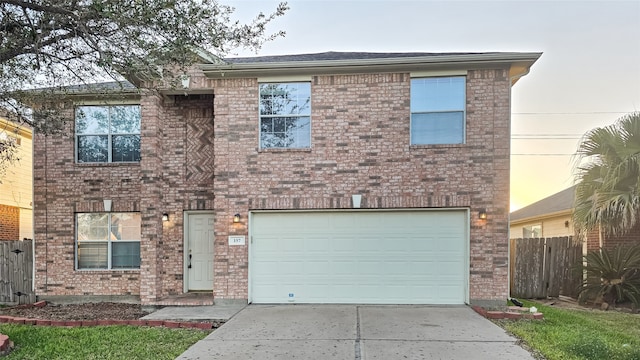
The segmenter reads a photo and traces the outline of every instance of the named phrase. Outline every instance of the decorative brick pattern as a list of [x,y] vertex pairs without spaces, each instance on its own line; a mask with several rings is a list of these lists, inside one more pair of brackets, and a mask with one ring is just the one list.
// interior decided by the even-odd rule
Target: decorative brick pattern
[[[161,303],[165,297],[183,293],[183,211],[208,210],[215,212],[214,299],[246,299],[248,295],[248,246],[227,246],[228,235],[248,235],[247,213],[252,210],[279,209],[351,209],[351,194],[362,194],[362,209],[424,208],[469,208],[471,213],[470,236],[470,300],[504,301],[507,297],[509,180],[510,82],[507,68],[468,71],[467,79],[466,143],[461,145],[409,146],[409,103],[410,77],[408,73],[395,73],[312,76],[311,148],[302,150],[259,150],[258,145],[258,79],[204,79],[194,74],[192,82],[212,89],[215,95],[198,95],[165,97],[152,93],[142,93],[141,160],[139,164],[74,164],[73,121],[69,121],[64,135],[46,137],[36,134],[35,150],[36,288],[38,295],[139,295],[143,304]],[[137,271],[74,271],[75,212],[102,211],[102,199],[113,199],[113,211],[139,211],[142,215],[141,268]],[[488,219],[480,222],[476,215],[479,209],[487,209]],[[240,225],[231,222],[234,213],[243,215]],[[168,212],[171,221],[163,223],[160,216]],[[73,107],[65,104],[71,118]]]
[[19,240],[20,213],[20,209],[17,207],[6,205],[0,204],[0,240]]

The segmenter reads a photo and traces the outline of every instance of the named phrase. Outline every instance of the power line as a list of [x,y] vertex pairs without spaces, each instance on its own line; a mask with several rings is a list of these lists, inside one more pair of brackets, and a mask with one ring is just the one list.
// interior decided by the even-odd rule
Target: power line
[[578,154],[564,154],[556,153],[558,154],[549,153],[545,154],[527,153],[512,153],[511,156],[574,156]]
[[549,133],[533,133],[531,134],[512,134],[512,136],[582,136],[582,134],[578,134],[562,133],[557,134]]
[[512,137],[512,140],[576,140],[581,139],[581,137]]
[[595,111],[593,112],[512,112],[511,115],[528,115],[526,116],[535,115],[595,115],[616,114],[626,114],[632,111],[617,111],[613,112],[609,111],[603,111],[601,112]]

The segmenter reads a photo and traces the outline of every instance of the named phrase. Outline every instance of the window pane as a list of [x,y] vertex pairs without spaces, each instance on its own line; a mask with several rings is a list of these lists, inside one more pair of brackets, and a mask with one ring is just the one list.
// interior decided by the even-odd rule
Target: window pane
[[290,147],[301,148],[310,147],[310,117],[299,117],[297,118],[290,118],[288,122],[288,133],[287,135],[290,140],[291,138],[292,143]]
[[112,162],[140,162],[140,135],[114,135],[112,138]]
[[140,134],[140,124],[141,114],[139,105],[135,105],[131,106],[111,106],[111,132],[117,134]]
[[108,162],[108,136],[104,135],[102,136],[78,136],[78,162]]
[[77,215],[77,225],[78,241],[104,241],[108,240],[109,227],[108,220],[108,214],[104,213],[84,213]]
[[140,213],[113,213],[111,216],[111,229],[110,240],[114,241],[129,240],[135,240],[140,241],[141,237],[141,218]]
[[411,112],[449,111],[455,110],[462,111],[465,109],[465,102],[466,92],[465,77],[436,77],[434,78],[420,78],[411,80]]
[[523,227],[523,238],[540,238],[542,234],[542,227],[539,223],[538,225],[534,225]]
[[270,115],[277,114],[277,112],[274,112],[272,101],[272,95],[276,88],[277,88],[277,84],[260,84],[259,89],[260,87],[260,115]]
[[108,107],[96,106],[80,106],[76,108],[76,117],[75,121],[76,125],[76,134],[107,134],[109,127],[109,118]]
[[311,92],[310,83],[284,83],[280,84],[260,84],[260,115],[310,115],[310,104]]
[[433,113],[411,114],[411,144],[460,144],[464,142],[464,112],[446,112],[444,113]]
[[98,243],[87,242],[83,243],[78,243],[78,269],[107,269],[108,265],[108,254],[107,243]]
[[261,139],[260,144],[261,148],[305,148],[310,146],[310,117],[283,117],[281,118],[271,118],[261,119]]
[[112,245],[112,269],[123,269],[140,268],[140,242],[113,242]]

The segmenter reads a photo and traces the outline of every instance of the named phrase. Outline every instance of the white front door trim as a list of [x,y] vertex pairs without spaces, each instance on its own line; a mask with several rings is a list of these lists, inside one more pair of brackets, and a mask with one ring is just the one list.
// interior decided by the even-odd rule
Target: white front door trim
[[190,291],[189,280],[189,227],[189,215],[212,215],[215,220],[215,215],[214,211],[195,211],[183,211],[183,292],[186,293]]

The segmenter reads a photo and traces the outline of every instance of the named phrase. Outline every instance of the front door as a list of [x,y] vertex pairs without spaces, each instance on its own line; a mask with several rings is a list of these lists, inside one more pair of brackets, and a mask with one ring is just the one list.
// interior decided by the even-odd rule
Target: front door
[[197,214],[193,213],[187,215],[187,222],[188,226],[185,250],[186,254],[185,258],[186,264],[185,268],[186,273],[185,278],[188,282],[186,287],[188,291],[198,291],[213,290],[214,258],[214,214]]

